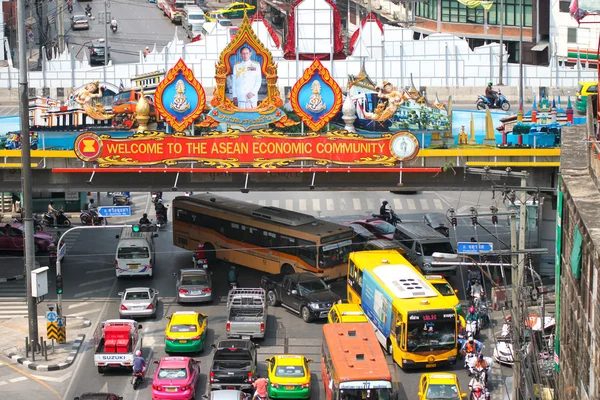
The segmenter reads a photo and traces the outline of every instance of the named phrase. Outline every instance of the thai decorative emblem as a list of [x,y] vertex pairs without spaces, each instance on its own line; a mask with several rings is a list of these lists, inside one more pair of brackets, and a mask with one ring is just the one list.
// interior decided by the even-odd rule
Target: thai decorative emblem
[[184,61],[180,59],[173,68],[168,71],[164,78],[157,87],[155,93],[155,105],[158,112],[175,131],[182,131],[191,125],[203,113],[206,103],[206,99],[204,90],[201,85],[195,77],[193,71],[187,67]]
[[290,100],[293,110],[302,120],[310,130],[317,131],[321,129],[335,117],[342,107],[343,99],[342,92],[339,86],[331,76],[328,71],[317,58],[309,68],[305,70],[302,77],[292,88],[290,95]]
[[277,67],[273,62],[271,54],[260,41],[252,29],[249,19],[245,15],[235,37],[222,52],[216,67],[215,81],[216,85],[211,103],[212,107],[204,120],[197,126],[206,127],[215,127],[222,123],[244,130],[273,124],[278,127],[292,126],[299,124],[289,119],[285,113],[280,109],[283,105],[277,85]]
[[182,113],[190,109],[191,107],[186,97],[185,92],[185,84],[183,80],[179,79],[176,84],[176,94],[173,102],[171,103],[170,108],[174,110],[179,113]]
[[89,117],[96,120],[108,120],[113,118],[114,114],[106,112],[106,111],[100,102],[94,101],[94,99],[98,99],[103,97],[103,88],[98,81],[94,81],[83,86],[73,93],[73,102],[81,106]]
[[318,165],[376,165],[393,167],[400,161],[407,161],[415,157],[419,149],[418,140],[408,132],[401,132],[395,135],[385,134],[376,138],[368,138],[345,131],[331,131],[324,134],[309,132],[304,136],[292,136],[269,129],[259,129],[247,132],[231,129],[225,132],[209,132],[201,136],[190,137],[182,133],[169,134],[148,130],[136,133],[126,138],[114,138],[107,134],[98,134],[91,132],[85,132],[77,137],[74,148],[77,157],[86,162],[95,162],[100,167],[120,166],[167,165],[175,165],[181,162],[196,162],[204,166],[219,169],[237,168],[245,166],[273,169],[285,167],[299,161],[313,161]]
[[398,110],[399,106],[409,99],[405,92],[400,92],[390,83],[384,80],[382,86],[384,87],[378,87],[377,97],[379,98],[379,102],[373,112],[365,112],[365,117],[377,121],[385,121],[391,118],[396,112]]

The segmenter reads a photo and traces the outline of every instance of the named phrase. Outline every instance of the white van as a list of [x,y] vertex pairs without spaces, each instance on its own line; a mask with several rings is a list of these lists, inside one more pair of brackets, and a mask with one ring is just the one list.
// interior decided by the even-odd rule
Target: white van
[[193,5],[186,5],[184,8],[184,18],[182,22],[184,24],[184,28],[193,25],[200,25],[200,26],[206,22],[206,19],[203,11],[200,7]]
[[133,232],[131,228],[123,228],[120,235],[115,236],[119,241],[117,247],[115,259],[116,273],[116,277],[127,276],[153,276],[153,269],[155,265],[155,253],[154,238],[159,236],[157,234],[149,232]]

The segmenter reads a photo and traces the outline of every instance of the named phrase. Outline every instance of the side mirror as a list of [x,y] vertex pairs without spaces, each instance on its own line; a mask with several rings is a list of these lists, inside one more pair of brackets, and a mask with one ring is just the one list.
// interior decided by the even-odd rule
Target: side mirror
[[116,235],[115,238],[118,239],[119,239],[120,235]]
[[215,343],[211,344],[211,348],[216,349],[217,348],[215,344],[213,344]]
[[271,356],[270,358],[266,358],[265,361],[265,362],[269,362],[269,363],[273,361],[273,359]]
[[298,294],[297,290],[291,290],[291,294],[293,295],[297,295]]
[[262,347],[258,344],[255,344],[255,348],[259,349],[260,348]]
[[142,327],[142,324],[138,324],[138,329],[142,329],[143,325]]
[[171,316],[165,316],[164,318],[168,320],[172,319],[171,318]]
[[308,363],[310,363],[315,362],[311,359],[307,359],[306,362]]
[[455,294],[458,294],[458,290],[456,288],[454,291]]
[[154,238],[156,238],[160,236],[158,234],[154,234],[153,237]]
[[119,292],[118,295],[121,296],[122,296],[124,292]]
[[157,365],[159,364],[159,361],[158,360],[154,360],[153,363]]
[[466,393],[462,393],[461,396],[463,398],[467,397],[467,394]]
[[160,292],[156,290],[154,291],[155,295],[158,295],[159,293]]
[[418,392],[418,396],[421,397],[423,396],[423,393],[422,392]]
[[327,286],[330,291],[332,289],[332,285],[330,284],[327,285]]

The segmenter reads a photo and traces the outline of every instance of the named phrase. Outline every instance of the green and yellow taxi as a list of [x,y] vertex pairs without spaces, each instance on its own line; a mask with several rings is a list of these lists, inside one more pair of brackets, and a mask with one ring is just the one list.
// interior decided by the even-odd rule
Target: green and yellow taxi
[[328,323],[352,323],[369,322],[364,312],[361,307],[357,304],[350,304],[345,303],[341,304],[334,304],[331,308],[328,314]]
[[211,14],[219,14],[226,18],[231,18],[229,19],[238,18],[243,18],[245,13],[249,17],[253,15],[256,11],[256,7],[252,5],[246,3],[238,2],[232,2],[229,6],[210,13]]
[[447,373],[426,373],[421,376],[419,386],[418,399],[421,400],[457,399],[466,397],[468,395],[461,391],[458,380],[455,374]]
[[425,275],[425,277],[430,284],[434,286],[434,287],[441,295],[445,297],[449,300],[451,299],[453,307],[457,308],[460,304],[460,300],[457,296],[458,290],[453,289],[449,283],[443,276],[439,275]]
[[582,114],[586,114],[587,102],[587,98],[589,94],[596,95],[598,92],[598,81],[591,81],[589,82],[579,82],[579,86],[576,95],[577,96],[576,105],[577,113]]
[[271,399],[309,399],[311,390],[311,379],[310,370],[308,365],[312,360],[300,355],[278,355],[266,359],[268,370],[268,397]]
[[189,311],[174,312],[171,316],[166,317],[169,321],[166,327],[165,334],[165,345],[167,353],[183,353],[200,352],[204,350],[207,327],[207,316],[199,312]]

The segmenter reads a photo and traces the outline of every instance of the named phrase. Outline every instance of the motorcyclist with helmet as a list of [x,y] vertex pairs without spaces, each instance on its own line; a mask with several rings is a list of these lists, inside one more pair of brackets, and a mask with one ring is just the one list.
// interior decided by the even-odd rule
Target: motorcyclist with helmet
[[148,217],[147,213],[144,213],[142,217],[141,219],[140,217],[139,224],[145,225],[143,224],[151,224],[151,222],[148,218]]
[[489,372],[490,367],[489,366],[483,355],[484,354],[479,354],[477,360],[475,364],[475,370],[481,374],[485,374],[484,383],[487,383]]
[[146,361],[142,356],[142,351],[138,349],[135,353],[135,357],[133,363],[133,372],[134,374],[139,373],[144,374],[146,367]]
[[462,346],[461,351],[464,354],[475,354],[480,353],[483,348],[483,344],[479,341],[474,339],[473,337],[470,337],[466,343]]
[[488,82],[488,85],[485,90],[485,96],[491,103],[493,107],[497,107],[498,97],[497,92],[493,90],[493,84],[490,80],[490,82]]
[[156,212],[157,216],[161,215],[166,223],[167,220],[167,208],[164,206],[162,198],[157,201],[156,208]]
[[234,265],[232,265],[228,273],[228,281],[230,286],[235,285],[237,288],[239,285],[238,278],[238,274]]

